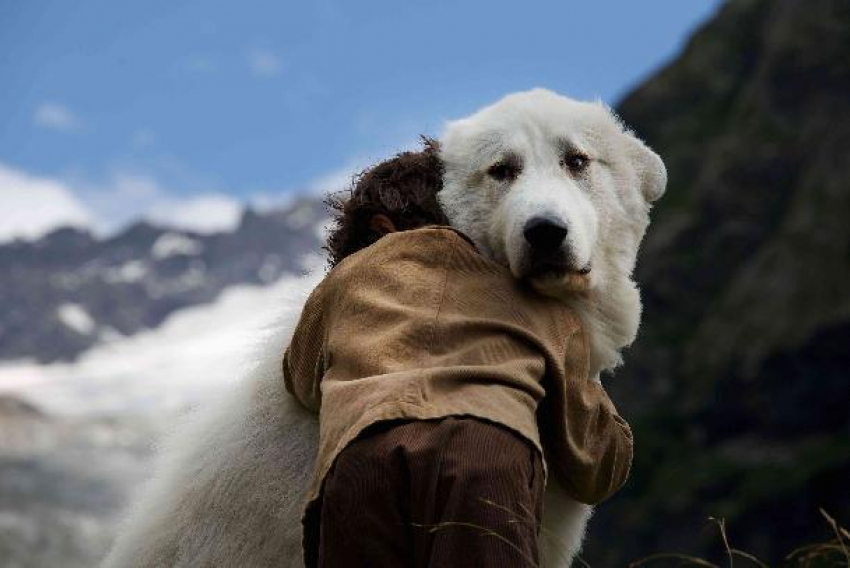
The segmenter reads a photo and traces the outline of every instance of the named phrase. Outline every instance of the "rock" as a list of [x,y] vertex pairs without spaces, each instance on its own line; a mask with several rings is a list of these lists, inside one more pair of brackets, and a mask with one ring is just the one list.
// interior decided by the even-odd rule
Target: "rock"
[[669,171],[668,194],[658,203],[637,271],[644,295],[645,310],[639,338],[609,386],[635,428],[636,460],[628,488],[599,510],[591,526],[586,559],[593,565],[619,565],[660,550],[706,555],[723,563],[722,543],[715,530],[706,530],[708,516],[726,517],[733,546],[757,554],[770,565],[777,564],[795,546],[830,538],[818,508],[822,506],[846,525],[850,520],[850,346],[850,162],[850,4],[837,0],[731,0],[693,36],[679,57],[620,102],[618,112],[666,161]]

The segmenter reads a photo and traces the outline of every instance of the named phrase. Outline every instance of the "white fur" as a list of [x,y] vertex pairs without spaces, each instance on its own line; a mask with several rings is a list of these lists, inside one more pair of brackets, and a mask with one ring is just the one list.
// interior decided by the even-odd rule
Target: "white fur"
[[288,344],[302,307],[321,274],[304,279],[291,297],[281,298],[282,311],[274,327],[266,331],[246,363],[249,370],[238,386],[222,394],[219,401],[193,416],[164,447],[155,476],[137,498],[136,504],[103,566],[116,568],[149,567],[225,567],[302,566],[300,515],[318,445],[318,418],[299,405],[285,390],[281,374],[282,349]]
[[[452,224],[469,235],[484,252],[522,276],[526,260],[521,228],[529,217],[542,212],[556,215],[570,225],[568,244],[575,263],[592,264],[590,292],[578,297],[555,277],[534,282],[539,289],[573,304],[590,331],[594,377],[620,363],[619,351],[634,339],[641,310],[638,293],[630,277],[639,243],[647,226],[649,203],[663,193],[666,176],[662,161],[623,127],[603,104],[577,102],[540,89],[510,96],[464,120],[449,123],[441,150],[446,169],[440,200]],[[156,476],[141,495],[104,567],[198,566],[301,566],[301,510],[318,442],[318,422],[285,392],[280,371],[281,357],[304,302],[319,275],[305,281],[301,293],[282,302],[285,310],[276,326],[258,346],[249,372],[235,392],[226,393],[219,404],[204,410],[171,441],[160,460]],[[541,554],[544,567],[568,566],[579,549],[591,508],[572,501],[556,483],[546,488]],[[560,145],[566,140],[595,159],[587,178],[570,178],[558,164]],[[518,154],[524,162],[523,173],[511,184],[495,184],[484,172],[507,151]]]
[[[591,378],[598,381],[601,373],[615,368],[621,361],[620,351],[636,338],[641,309],[638,289],[631,278],[640,242],[648,225],[650,204],[664,193],[667,175],[662,160],[626,129],[609,108],[600,103],[578,102],[540,88],[528,92],[513,94],[463,120],[450,123],[442,140],[441,157],[445,166],[444,187],[438,198],[452,225],[469,235],[486,254],[510,267],[516,277],[528,276],[530,251],[522,230],[535,215],[558,218],[570,230],[563,245],[573,271],[590,265],[588,290],[576,294],[568,279],[550,276],[531,281],[540,292],[557,297],[572,305],[588,330],[591,346]],[[543,538],[541,551],[547,566],[569,565],[580,547],[591,508],[571,501],[554,480],[547,488],[544,525],[548,538]],[[518,176],[506,180],[492,179],[487,170],[507,159],[520,167]],[[578,174],[564,166],[565,155],[578,153],[590,157],[589,166]]]
[[[564,245],[575,260],[573,268],[591,265],[589,295],[572,294],[560,279],[548,278],[533,282],[540,291],[572,303],[591,330],[592,352],[591,374],[595,376],[620,364],[620,350],[634,341],[640,318],[640,297],[631,276],[635,264],[638,247],[648,225],[650,202],[662,196],[666,183],[666,171],[661,159],[626,129],[606,105],[575,101],[542,89],[510,95],[466,119],[450,122],[443,138],[441,156],[445,166],[444,187],[438,198],[452,225],[468,234],[485,253],[509,266],[515,275],[522,278],[528,270],[528,249],[522,230],[529,218],[544,214],[556,216],[569,226],[569,235]],[[519,156],[523,165],[521,174],[511,182],[497,182],[485,174],[489,168],[507,155]],[[570,174],[559,164],[565,144],[592,158],[586,172],[578,177]]]

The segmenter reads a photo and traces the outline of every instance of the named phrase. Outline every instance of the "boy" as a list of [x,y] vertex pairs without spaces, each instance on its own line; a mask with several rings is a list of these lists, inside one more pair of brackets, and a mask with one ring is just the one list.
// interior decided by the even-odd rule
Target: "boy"
[[493,566],[539,565],[537,546],[548,463],[575,500],[591,504],[607,498],[625,482],[632,458],[632,433],[602,388],[587,376],[588,344],[579,320],[562,302],[536,294],[505,267],[485,258],[463,234],[448,226],[435,201],[440,185],[440,166],[434,145],[428,144],[423,152],[402,154],[373,168],[359,179],[349,201],[339,204],[338,230],[329,239],[333,269],[310,295],[283,360],[286,388],[306,407],[319,413],[320,429],[319,451],[304,519],[305,562],[308,567]]

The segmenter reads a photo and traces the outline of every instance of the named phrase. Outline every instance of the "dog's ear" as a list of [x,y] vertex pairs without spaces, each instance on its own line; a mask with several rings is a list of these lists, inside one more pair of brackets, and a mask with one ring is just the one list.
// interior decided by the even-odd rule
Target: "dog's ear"
[[627,152],[636,170],[642,195],[650,203],[654,202],[665,193],[667,181],[667,171],[662,159],[643,142],[628,130],[624,135],[627,140]]

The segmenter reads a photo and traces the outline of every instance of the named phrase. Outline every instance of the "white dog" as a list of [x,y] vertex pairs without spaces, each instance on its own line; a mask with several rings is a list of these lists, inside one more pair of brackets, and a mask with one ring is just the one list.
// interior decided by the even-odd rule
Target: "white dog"
[[[438,198],[452,225],[471,237],[482,252],[509,267],[518,278],[529,278],[541,292],[563,299],[575,308],[590,332],[592,379],[620,364],[620,350],[634,341],[641,311],[639,293],[631,277],[640,241],[648,225],[650,204],[664,193],[667,175],[661,159],[629,132],[603,104],[577,102],[541,89],[509,96],[465,119],[450,123],[442,139],[441,158],[445,166],[444,186]],[[306,297],[321,275],[313,275],[296,297],[286,299],[287,311],[259,348],[254,364],[234,394],[230,393],[216,406],[201,412],[164,453],[156,476],[142,496],[104,565],[118,567],[187,566],[302,566],[300,514],[317,447],[318,422],[285,391],[279,364]],[[572,501],[552,480],[546,490],[541,558],[545,567],[569,566],[581,543],[590,508]]]

